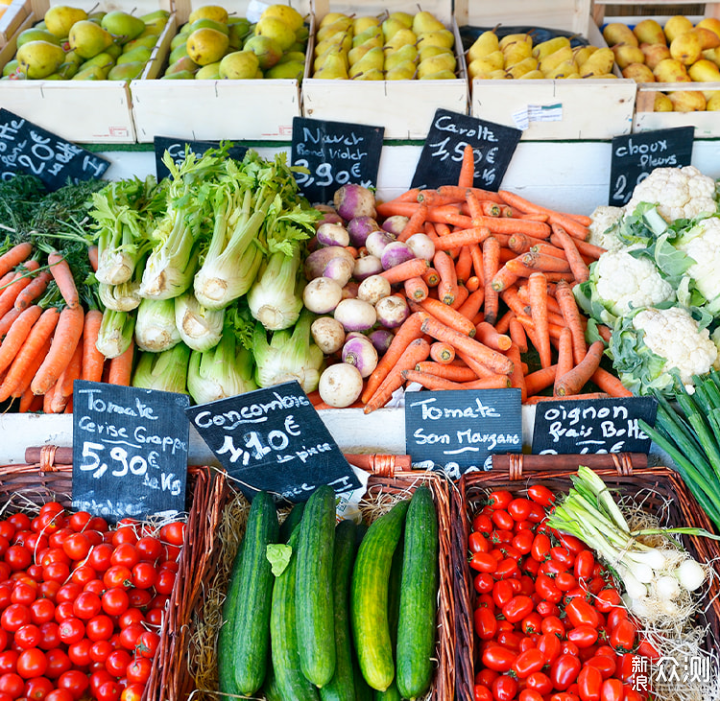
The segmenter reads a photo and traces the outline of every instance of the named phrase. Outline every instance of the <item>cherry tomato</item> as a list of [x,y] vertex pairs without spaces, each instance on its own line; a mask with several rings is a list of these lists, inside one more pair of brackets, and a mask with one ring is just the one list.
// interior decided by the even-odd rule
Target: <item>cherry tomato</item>
[[108,616],[103,614],[99,614],[87,621],[86,628],[86,636],[92,641],[109,640],[114,632],[114,624],[112,619]]
[[577,645],[569,640],[561,641],[561,654],[569,654],[578,657],[579,655],[579,649]]
[[550,693],[552,689],[552,682],[548,675],[542,672],[536,672],[529,675],[526,680],[527,688],[535,691],[543,696]]
[[593,666],[585,665],[582,669],[578,677],[578,692],[582,701],[600,701],[600,691],[603,683],[603,679],[599,669]]
[[509,676],[504,675],[499,677],[492,683],[492,690],[493,698],[499,701],[512,701],[515,697],[517,693],[518,685],[515,679]]
[[81,565],[73,570],[71,581],[83,587],[89,582],[97,578],[97,574],[93,568],[88,565]]
[[71,560],[76,561],[84,559],[90,551],[91,547],[91,543],[88,537],[83,533],[73,533],[67,537],[62,546],[64,552]]
[[515,672],[518,677],[522,679],[527,677],[532,673],[541,671],[546,663],[544,655],[542,651],[536,648],[530,648],[520,653],[514,662],[511,669]]
[[566,654],[562,654],[555,659],[556,660],[552,663],[550,671],[550,677],[556,690],[562,691],[566,691],[578,676],[582,665],[579,659],[572,655]]
[[493,573],[497,570],[498,565],[498,561],[488,553],[478,551],[473,553],[472,557],[469,563],[470,567],[480,572]]
[[601,590],[597,595],[595,605],[598,610],[603,613],[607,613],[616,607],[620,607],[622,603],[622,600],[617,590],[612,588]]
[[542,618],[540,614],[535,611],[531,613],[522,620],[521,625],[521,630],[526,634],[540,634],[541,630]]
[[96,572],[101,573],[107,571],[111,565],[111,561],[110,560],[114,549],[111,544],[103,543],[93,547],[88,556],[87,560],[87,564],[93,568]]
[[32,555],[31,551],[21,545],[12,545],[4,552],[4,560],[13,571],[25,570],[32,562]]
[[96,694],[98,701],[119,701],[121,696],[122,688],[118,682],[113,680],[114,681],[105,682],[97,689]]
[[155,589],[159,594],[168,595],[172,593],[173,588],[176,578],[176,572],[164,568],[159,571],[157,579],[155,583]]
[[164,610],[161,608],[151,608],[146,615],[146,623],[150,625],[159,627],[162,625],[164,616]]
[[10,604],[2,613],[0,617],[0,623],[5,631],[14,633],[19,630],[22,626],[29,624],[32,620],[30,610],[28,607],[22,604]]
[[[497,636],[497,643],[503,647],[513,651],[517,654],[520,650],[521,637],[512,630],[501,630],[500,631]],[[497,623],[500,630],[501,621]]]
[[588,550],[584,550],[577,554],[574,565],[574,575],[578,580],[591,578],[592,576],[593,569],[595,565],[595,560],[592,551]]
[[617,679],[606,679],[602,685],[600,695],[600,701],[623,701],[624,693],[622,682]]
[[620,622],[620,621],[628,618],[628,613],[627,609],[618,607],[613,609],[607,614],[606,621],[607,629],[610,630],[614,629]]
[[493,528],[493,524],[489,517],[485,514],[479,514],[474,518],[472,523],[473,531],[483,534],[486,537],[492,532]]
[[488,593],[492,591],[494,584],[494,580],[491,574],[484,572],[480,572],[474,579],[474,588],[479,593]]
[[131,683],[128,686],[124,688],[121,694],[121,701],[141,701],[145,687],[145,684]]
[[73,602],[73,612],[76,617],[84,621],[89,620],[100,613],[102,606],[100,597],[96,594],[91,592],[82,591]]
[[579,626],[572,629],[567,632],[567,639],[581,649],[594,645],[598,638],[598,630],[590,626]]
[[528,488],[528,497],[541,506],[547,508],[555,502],[556,497],[548,488],[542,485],[533,485]]
[[535,536],[532,531],[526,530],[522,530],[513,538],[512,543],[513,547],[522,555],[526,555],[531,551]]
[[493,612],[487,608],[475,609],[474,616],[475,632],[481,640],[490,640],[494,638],[497,632],[498,626],[497,620]]
[[497,646],[485,649],[482,655],[482,661],[484,666],[492,670],[502,673],[509,671],[511,668],[516,656],[514,652],[498,645]]
[[66,619],[74,617],[73,608],[73,602],[65,601],[58,604],[55,608],[54,618],[57,623],[60,623]]
[[87,675],[77,670],[71,670],[62,674],[57,681],[57,688],[66,690],[71,694],[74,701],[78,701],[82,698],[89,686],[89,680]]
[[550,664],[561,654],[561,642],[558,636],[553,633],[544,633],[539,638],[537,642],[537,649],[543,654],[546,664]]
[[605,655],[597,655],[587,661],[585,664],[591,666],[596,667],[600,672],[604,680],[609,678],[616,672],[616,663],[614,659]]
[[552,634],[557,636],[560,638],[564,638],[566,631],[565,626],[562,621],[558,616],[547,616],[542,620],[541,629],[543,634]]
[[132,659],[129,653],[125,650],[116,650],[107,657],[105,663],[105,667],[108,673],[116,677],[124,676],[126,670]]
[[638,654],[648,658],[653,661],[660,659],[660,654],[654,646],[646,639],[642,639],[639,644],[638,649]]
[[636,631],[636,627],[634,623],[628,619],[625,619],[620,621],[616,627],[611,631],[609,640],[612,647],[619,652],[631,652],[635,645]]
[[600,618],[597,610],[586,601],[579,597],[574,598],[566,605],[565,610],[568,618],[574,627],[587,625],[597,627],[600,623]]
[[137,622],[122,629],[119,638],[120,645],[127,650],[134,650],[138,640],[145,630],[143,626]]
[[531,689],[525,689],[520,692],[518,699],[520,701],[544,701],[543,696],[539,693]]
[[505,510],[513,499],[512,495],[509,491],[503,490],[497,490],[490,493],[488,500],[488,503],[491,508],[495,510]]
[[547,535],[540,533],[535,536],[530,553],[533,559],[539,562],[544,562],[549,556],[552,545],[550,539]]
[[519,570],[518,563],[511,558],[505,558],[499,562],[496,570],[494,574],[496,578],[502,580],[516,578],[519,574]]
[[160,531],[160,539],[174,546],[182,546],[184,542],[185,528],[185,523],[177,521],[163,526]]
[[37,648],[31,648],[23,651],[19,656],[17,662],[17,673],[25,679],[43,676],[47,669],[47,660],[44,652]]
[[72,667],[72,663],[66,652],[58,648],[54,648],[46,651],[47,669],[45,675],[46,676],[51,679],[55,679],[65,672],[70,670]]
[[573,536],[562,533],[558,535],[559,539],[564,547],[572,553],[576,555],[581,552],[587,549],[587,546],[579,539]]
[[145,658],[152,659],[156,652],[159,644],[160,638],[158,634],[151,631],[145,631],[139,638],[136,647],[136,653]]
[[13,699],[19,698],[24,691],[25,683],[22,677],[15,673],[7,673],[0,676],[0,692],[7,694]]
[[129,682],[134,683],[146,683],[150,675],[152,663],[150,659],[140,657],[133,660],[127,668],[126,675]]
[[33,624],[28,624],[23,626],[15,632],[14,639],[14,644],[24,650],[30,649],[35,647],[41,642],[41,632],[38,626]]
[[484,685],[477,684],[474,686],[473,695],[474,701],[493,701],[493,696],[491,691],[488,687]]
[[73,583],[69,583],[61,586],[56,595],[56,604],[67,602],[74,602],[74,601],[82,591],[80,585]]
[[121,588],[110,588],[102,595],[101,602],[102,608],[104,612],[111,616],[118,616],[122,614],[128,609],[129,603],[129,598],[125,590]]
[[114,565],[124,566],[131,569],[140,561],[140,556],[134,544],[128,542],[117,545],[111,556],[111,564]]
[[506,511],[502,509],[493,512],[491,519],[498,529],[511,531],[514,527],[515,522],[511,515]]
[[106,589],[105,585],[101,579],[93,579],[85,584],[83,587],[83,592],[88,592],[100,597],[105,593]]
[[148,607],[153,598],[152,593],[147,589],[132,588],[127,591],[130,607],[138,608],[142,610]]
[[569,591],[573,589],[577,586],[577,581],[575,577],[569,572],[560,572],[555,578],[555,585],[561,592],[565,592]]
[[553,579],[543,574],[538,574],[538,575],[535,581],[535,590],[541,599],[557,605],[562,600],[562,592],[556,585]]
[[530,513],[532,504],[527,498],[514,498],[508,505],[507,510],[511,517],[517,522],[523,521],[527,519]]
[[59,627],[57,623],[53,621],[49,621],[39,625],[41,637],[38,647],[46,651],[51,650],[58,647],[61,642],[59,636]]
[[16,531],[30,530],[31,526],[31,521],[28,515],[22,512],[18,512],[8,517],[7,521],[14,527]]
[[160,541],[156,538],[149,536],[144,536],[139,539],[135,545],[141,561],[155,562],[162,554],[163,552],[163,547]]
[[70,645],[79,641],[85,636],[85,627],[82,621],[77,618],[69,618],[61,622],[59,629],[59,637],[65,644]]
[[533,602],[531,598],[523,595],[519,595],[514,597],[503,606],[502,609],[505,619],[512,623],[515,623],[520,621],[532,612],[533,608]]
[[118,622],[121,628],[123,628],[135,624],[142,624],[144,620],[144,616],[142,612],[137,609],[130,608],[119,616]]
[[131,570],[127,567],[122,565],[113,565],[105,571],[103,575],[103,582],[108,589],[115,588],[122,588],[126,589],[133,586]]
[[24,696],[31,701],[42,701],[49,693],[53,691],[54,687],[51,681],[45,677],[40,677],[29,679],[25,685]]
[[620,656],[617,662],[616,676],[626,683],[632,679],[636,673],[635,664],[636,655],[632,653],[625,653]]

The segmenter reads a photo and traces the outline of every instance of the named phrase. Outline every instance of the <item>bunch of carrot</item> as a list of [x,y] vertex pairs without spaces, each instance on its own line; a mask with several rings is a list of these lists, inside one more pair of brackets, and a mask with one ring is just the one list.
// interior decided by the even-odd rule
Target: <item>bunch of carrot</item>
[[[362,397],[365,414],[382,407],[405,382],[416,382],[430,390],[518,387],[525,404],[552,398],[538,394],[552,386],[554,397],[575,398],[591,380],[601,391],[583,397],[631,395],[615,376],[599,367],[605,344],[600,340],[588,346],[585,337],[587,322],[578,308],[571,287],[588,279],[588,266],[605,251],[587,242],[589,217],[552,211],[505,190],[495,193],[473,187],[474,156],[471,147],[466,147],[458,184],[430,190],[412,189],[395,199],[376,206],[379,217],[404,216],[409,220],[398,238],[403,241],[416,233],[425,233],[436,245],[432,265],[402,264],[384,273],[406,298],[413,312],[398,330],[389,348],[367,381]],[[521,357],[532,347],[538,352],[541,368],[531,373]],[[611,329],[599,327],[601,335],[607,340]]]
[[[75,379],[98,381],[104,380],[129,385],[132,356],[115,359],[106,365],[104,356],[95,347],[103,314],[97,309],[84,310],[71,268],[64,256],[56,251],[48,253],[44,266],[40,262],[45,254],[26,241],[13,246],[0,257],[0,401],[18,400],[18,412],[41,411],[48,413],[72,412],[72,385]],[[53,295],[47,289],[53,284],[59,294]]]

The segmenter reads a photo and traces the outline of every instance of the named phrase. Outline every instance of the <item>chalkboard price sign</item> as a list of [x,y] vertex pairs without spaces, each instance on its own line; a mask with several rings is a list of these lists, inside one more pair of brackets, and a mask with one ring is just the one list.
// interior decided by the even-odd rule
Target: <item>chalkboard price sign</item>
[[522,134],[521,130],[485,121],[439,108],[435,114],[410,187],[423,189],[458,183],[465,146],[473,146],[475,163],[474,186],[493,191],[498,191]]
[[80,181],[100,178],[109,167],[109,161],[47,131],[5,109],[0,109],[0,179],[7,181],[19,172],[37,176],[49,190],[55,190],[67,184],[68,179],[75,184]]
[[[168,151],[174,163],[178,164],[184,160],[186,146],[189,146],[190,151],[199,157],[210,149],[219,147],[221,142],[209,141],[200,141],[177,139],[168,137],[156,136],[154,142],[156,169],[156,175],[158,180],[168,177],[170,173],[163,161],[164,153]],[[233,144],[228,147],[228,156],[236,160],[242,160],[248,148]]]
[[690,126],[637,133],[613,138],[612,147],[609,205],[621,207],[630,201],[634,188],[648,176],[653,169],[660,167],[682,167],[690,165],[694,139],[694,127]]
[[593,400],[563,400],[542,402],[537,405],[534,426],[532,448],[534,454],[616,453],[623,452],[649,453],[651,439],[639,428],[638,419],[642,419],[650,425],[654,425],[658,401],[652,397],[628,397]]
[[431,460],[436,465],[446,468],[454,476],[458,476],[470,468],[490,470],[492,453],[522,452],[521,395],[518,389],[497,390],[452,390],[437,392],[409,392],[405,396],[406,449],[414,463]]
[[293,121],[292,142],[292,165],[307,168],[310,173],[295,173],[295,178],[300,189],[310,201],[325,203],[331,201],[335,191],[345,184],[352,183],[368,188],[376,185],[384,132],[384,128],[355,124],[294,117]]
[[190,404],[187,395],[84,381],[75,381],[73,395],[73,508],[104,516],[110,523],[125,517],[141,518],[155,514],[171,517],[185,509],[185,502],[189,425],[183,410]]
[[243,491],[249,495],[258,490],[267,490],[278,494],[293,502],[306,501],[318,485],[329,484],[339,493],[352,491],[360,487],[360,483],[321,419],[297,381],[292,381],[202,405],[187,408],[186,412],[198,432],[231,476],[238,480]]

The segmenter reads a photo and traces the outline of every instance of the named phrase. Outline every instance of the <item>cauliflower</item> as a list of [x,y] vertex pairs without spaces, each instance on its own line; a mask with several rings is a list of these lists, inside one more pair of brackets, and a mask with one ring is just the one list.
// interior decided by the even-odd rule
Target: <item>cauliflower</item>
[[691,219],[702,213],[717,212],[715,181],[710,177],[703,175],[694,165],[681,168],[656,168],[648,177],[635,187],[631,200],[625,206],[625,213],[632,213],[640,202],[656,203],[661,216],[669,223],[679,219]]
[[697,225],[688,231],[675,243],[675,247],[683,252],[693,260],[686,273],[694,287],[702,294],[708,304],[708,311],[715,314],[720,311],[720,218],[709,218],[700,221]]
[[614,229],[623,216],[624,212],[622,208],[610,206],[598,206],[591,215],[592,222],[589,228],[589,242],[610,251],[620,250],[624,245],[622,241],[616,235]]

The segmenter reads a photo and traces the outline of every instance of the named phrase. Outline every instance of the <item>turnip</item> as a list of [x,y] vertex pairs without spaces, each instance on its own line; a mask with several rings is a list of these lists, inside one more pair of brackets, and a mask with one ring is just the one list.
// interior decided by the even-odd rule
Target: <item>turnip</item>
[[421,258],[427,260],[432,260],[435,254],[435,245],[432,239],[424,233],[418,233],[409,237],[406,242],[407,246],[414,254],[416,258]]
[[376,305],[378,301],[391,294],[391,286],[388,280],[380,275],[371,275],[362,281],[358,288],[358,298],[371,304]]
[[375,308],[370,304],[364,301],[357,299],[344,299],[336,307],[334,313],[334,318],[338,320],[343,326],[346,331],[365,331],[370,329],[376,322],[377,318]]
[[347,258],[350,263],[354,264],[354,259],[351,253],[343,247],[339,246],[328,246],[316,250],[309,255],[305,260],[304,269],[306,279],[311,280],[317,277],[323,276],[326,267],[333,258],[340,257]]
[[317,277],[308,283],[303,291],[303,302],[306,308],[317,314],[325,314],[334,311],[342,299],[342,288],[335,280],[325,277]]
[[388,330],[379,328],[371,332],[368,336],[369,339],[380,355],[384,355],[392,342],[394,335]]
[[324,213],[322,219],[314,223],[316,229],[326,223],[332,223],[343,224],[343,220],[332,207],[324,205],[316,205],[315,209]]
[[357,282],[350,280],[342,289],[343,295],[342,299],[352,299],[357,298],[358,294],[358,288],[359,286]]
[[343,256],[338,256],[331,259],[325,267],[323,272],[323,276],[333,279],[342,287],[346,285],[352,276],[354,265],[354,259],[349,259]]
[[406,300],[398,296],[392,295],[386,296],[378,301],[375,306],[378,321],[386,328],[395,328],[399,326],[406,320],[410,313]]
[[382,255],[384,248],[391,243],[395,241],[395,237],[386,232],[378,230],[369,234],[365,243],[368,253],[380,259]]
[[318,388],[321,399],[328,405],[339,408],[350,406],[359,398],[363,388],[363,379],[357,368],[347,363],[337,363],[326,368],[321,375]]
[[382,272],[382,265],[380,259],[373,255],[368,254],[357,258],[354,263],[353,276],[356,280],[362,281],[368,277]]
[[381,257],[381,263],[384,270],[387,270],[393,267],[416,257],[412,250],[403,242],[396,241],[387,245],[383,250]]
[[319,244],[323,246],[345,246],[349,245],[350,237],[348,230],[340,223],[323,223],[317,230],[316,236]]
[[372,232],[379,229],[378,223],[373,217],[365,216],[361,216],[353,219],[348,222],[347,227],[351,245],[358,247],[364,246],[368,235]]
[[357,368],[363,378],[368,377],[374,370],[378,362],[378,355],[377,351],[368,338],[364,336],[355,336],[345,342],[342,351],[342,356],[343,362],[353,365]]
[[323,352],[326,355],[330,355],[340,350],[345,342],[345,333],[342,325],[332,317],[325,316],[317,319],[311,324],[311,333],[316,344]]
[[387,218],[382,224],[381,228],[397,237],[403,230],[409,220],[408,217],[401,215],[395,215]]
[[350,220],[362,216],[376,217],[375,202],[374,194],[368,189],[356,184],[347,184],[338,189],[334,194],[334,204],[338,214],[346,220]]

